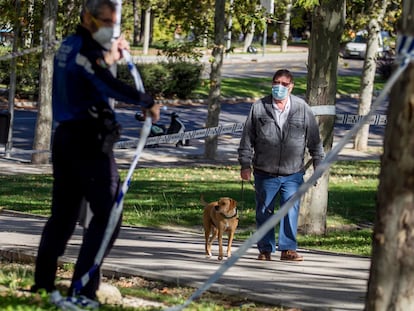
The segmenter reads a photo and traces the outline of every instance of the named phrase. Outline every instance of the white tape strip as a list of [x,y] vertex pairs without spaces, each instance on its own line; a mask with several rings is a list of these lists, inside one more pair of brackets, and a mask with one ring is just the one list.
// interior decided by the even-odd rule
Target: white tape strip
[[[15,52],[12,52],[8,54],[0,56],[0,61],[8,60],[19,57],[25,55],[33,53],[40,53],[44,47],[42,45],[36,47],[23,50]],[[54,41],[47,46],[47,49],[52,49],[61,42],[59,41]]]
[[[337,114],[336,117],[335,123],[338,124],[345,124],[349,125],[356,124],[365,117],[362,115],[357,115],[341,114]],[[387,116],[385,115],[371,115],[367,123],[371,125],[385,126],[387,123]]]
[[[147,141],[146,145],[163,144],[173,144],[179,141],[190,139],[195,139],[204,138],[210,136],[229,134],[232,134],[243,131],[244,123],[232,123],[234,124],[222,125],[217,127],[200,129],[196,130],[173,134],[150,137]],[[358,123],[364,116],[344,114],[337,114],[335,122],[336,124],[351,125]],[[369,124],[381,126],[386,125],[387,121],[387,115],[372,115],[369,120]],[[119,149],[132,148],[136,146],[139,140],[118,141],[114,146],[115,149]],[[325,109],[324,114],[315,114],[318,115],[332,115],[333,109],[322,108]],[[319,106],[323,108],[328,106]]]
[[336,115],[336,109],[335,105],[321,105],[319,106],[311,106],[311,108],[314,114],[318,116],[327,115]]
[[[180,141],[184,140],[204,138],[209,136],[231,134],[243,131],[244,123],[233,123],[231,124],[221,125],[217,127],[200,129],[196,130],[173,134],[158,136],[148,137],[146,145],[165,144],[174,144]],[[358,123],[364,116],[345,114],[336,114],[335,124],[353,125]],[[132,140],[120,141],[114,144],[114,149],[120,149],[135,148],[140,140],[138,139]],[[383,126],[387,124],[387,115],[371,115],[368,122],[370,125]],[[18,150],[16,149],[8,152],[12,154],[24,154],[45,153],[49,153],[49,150]],[[331,115],[328,108],[323,115]],[[5,154],[5,152],[0,152],[0,155]],[[315,115],[322,115],[318,113]],[[332,108],[330,112],[333,112]]]

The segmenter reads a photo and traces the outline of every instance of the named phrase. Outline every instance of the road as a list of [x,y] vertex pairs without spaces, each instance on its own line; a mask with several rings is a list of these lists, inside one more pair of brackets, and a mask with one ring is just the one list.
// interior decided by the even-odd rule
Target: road
[[[271,79],[276,70],[283,68],[289,69],[296,76],[302,76],[307,74],[308,52],[294,52],[296,53],[284,54],[269,54],[264,56],[260,55],[230,56],[224,61],[222,69],[222,76],[226,78],[243,77],[268,77]],[[360,75],[363,67],[363,61],[355,59],[345,59],[339,58],[338,67],[338,75]],[[209,66],[205,66],[204,76],[207,77],[210,69]]]

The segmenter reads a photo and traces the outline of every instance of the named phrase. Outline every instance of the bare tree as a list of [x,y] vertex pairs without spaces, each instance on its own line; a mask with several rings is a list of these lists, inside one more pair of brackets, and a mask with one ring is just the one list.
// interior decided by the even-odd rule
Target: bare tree
[[[414,66],[412,62],[393,87],[390,97],[390,104],[388,110],[388,122],[386,128],[384,140],[384,153],[381,159],[380,181],[377,194],[377,210],[373,238],[373,246],[371,268],[365,310],[369,311],[414,310],[414,304],[414,181],[413,177],[414,169],[414,145],[413,136],[414,120],[412,111],[414,91]],[[414,1],[404,0],[403,5],[401,31],[410,40],[414,35]]]
[[[206,123],[206,127],[214,127],[218,125],[221,108],[220,98],[221,92],[221,70],[223,62],[224,49],[225,11],[225,0],[215,0],[214,35],[215,33],[214,47],[212,53],[212,59],[210,77],[210,85],[208,110],[208,114]],[[217,149],[218,137],[216,136],[210,136],[205,139],[205,150],[204,154],[207,159],[214,159],[216,154]]]
[[[55,40],[56,32],[56,22],[58,6],[58,0],[49,0],[44,2],[44,10],[42,31],[43,35],[43,45],[40,76],[39,87],[39,96],[37,120],[35,130],[35,135],[33,145],[33,150],[37,151],[50,149],[52,126],[52,85],[54,49],[52,47]],[[32,156],[32,163],[37,164],[45,164],[49,162],[49,153],[34,153]]]
[[33,43],[34,33],[34,16],[35,6],[35,2],[34,0],[30,0],[28,1],[27,10],[27,29],[28,29],[26,38],[25,39],[25,47],[32,47],[34,42]]
[[134,0],[132,1],[133,5],[133,45],[136,46],[137,46],[140,41],[140,24],[139,7],[137,4],[137,0]]
[[151,6],[149,5],[145,10],[145,19],[144,17],[145,22],[144,29],[144,35],[143,54],[146,55],[147,55],[149,50],[150,36],[151,18]]
[[243,52],[247,52],[248,51],[248,47],[252,45],[253,40],[255,32],[255,25],[256,27],[255,21],[252,20],[249,25],[248,29],[248,33],[247,31],[244,41],[243,50]]
[[281,52],[285,52],[287,51],[289,35],[290,33],[290,24],[291,14],[293,3],[292,5],[292,0],[288,0],[286,4],[286,8],[284,17],[283,21],[280,26],[281,39],[281,43],[280,48]]
[[[345,0],[326,0],[315,6],[312,17],[312,28],[308,61],[307,92],[306,96],[310,106],[317,106],[321,105],[334,107],[336,95],[337,73],[338,56],[340,47],[339,45],[345,22]],[[328,194],[328,173],[325,173],[320,179],[317,186],[309,190],[307,194],[303,197],[300,215],[299,226],[300,229],[309,233],[321,234],[326,232],[326,217]],[[335,115],[324,115],[319,117],[319,126],[324,148],[326,152],[332,148],[334,123]]]
[[[14,113],[14,108],[16,89],[17,62],[16,58],[12,58],[10,64],[10,76],[9,89],[8,100],[9,104],[8,107],[10,115],[10,122],[9,126],[7,142],[5,148],[7,158],[10,156],[10,152],[13,147],[13,135]],[[21,4],[20,0],[16,0],[14,6],[16,10],[16,16],[14,24],[14,34],[12,50],[13,52],[17,52],[19,46],[19,42],[21,38],[21,29],[20,20]]]
[[[361,81],[360,94],[360,99],[358,111],[358,115],[366,115],[369,111],[371,106],[374,87],[375,74],[376,72],[377,53],[379,45],[378,41],[381,29],[381,25],[385,15],[389,0],[374,1],[374,0],[369,2],[369,9],[370,19],[368,27],[368,38]],[[355,137],[354,149],[361,151],[366,151],[368,146],[369,124],[365,124],[357,134]]]

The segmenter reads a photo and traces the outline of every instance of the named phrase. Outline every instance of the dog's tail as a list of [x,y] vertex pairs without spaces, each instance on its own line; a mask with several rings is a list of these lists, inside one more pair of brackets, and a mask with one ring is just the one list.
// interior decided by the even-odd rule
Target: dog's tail
[[203,206],[205,207],[209,204],[204,200],[204,197],[202,193],[200,196],[200,201]]

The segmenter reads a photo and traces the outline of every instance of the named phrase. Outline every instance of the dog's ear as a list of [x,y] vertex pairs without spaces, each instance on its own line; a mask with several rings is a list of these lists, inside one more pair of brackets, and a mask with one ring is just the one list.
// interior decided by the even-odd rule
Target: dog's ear
[[233,199],[230,199],[230,204],[231,208],[236,208],[237,206],[237,201]]

